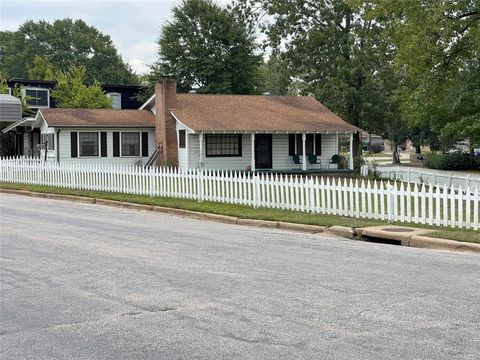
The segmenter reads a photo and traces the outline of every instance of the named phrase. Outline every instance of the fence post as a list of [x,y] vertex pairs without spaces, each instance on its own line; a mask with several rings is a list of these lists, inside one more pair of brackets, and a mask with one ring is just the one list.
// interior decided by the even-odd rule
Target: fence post
[[392,194],[393,186],[388,182],[386,185],[387,205],[387,220],[389,223],[393,219],[394,209],[393,198]]
[[202,202],[203,201],[204,187],[203,189],[204,184],[203,175],[203,168],[199,168],[201,169],[197,169],[197,192],[198,202]]
[[254,208],[258,208],[259,201],[260,189],[259,178],[256,172],[254,172],[253,175],[252,179],[253,181],[253,202]]

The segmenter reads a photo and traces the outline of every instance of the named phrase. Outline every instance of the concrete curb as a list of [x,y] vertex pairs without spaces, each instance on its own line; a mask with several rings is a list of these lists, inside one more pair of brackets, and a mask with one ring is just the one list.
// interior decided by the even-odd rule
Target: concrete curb
[[262,220],[239,218],[230,216],[179,209],[111,200],[69,195],[32,192],[27,190],[22,190],[6,189],[0,188],[0,193],[12,194],[35,197],[102,205],[123,208],[148,211],[155,211],[190,218],[220,222],[224,223],[269,228],[274,228],[299,232],[316,233],[328,233],[350,239],[361,240],[363,236],[379,237],[390,240],[400,241],[402,246],[475,253],[480,255],[480,244],[428,237],[414,234],[396,233],[388,233],[388,238],[383,234],[373,230],[373,229],[355,228],[340,226],[332,226],[328,227],[312,225]]
[[326,228],[325,233],[330,233],[334,235],[344,237],[349,239],[353,239],[355,238],[355,234],[354,230],[350,227],[340,226],[331,226]]

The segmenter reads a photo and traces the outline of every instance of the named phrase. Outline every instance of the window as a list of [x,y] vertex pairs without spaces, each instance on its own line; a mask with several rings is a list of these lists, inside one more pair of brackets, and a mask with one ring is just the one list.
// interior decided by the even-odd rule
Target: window
[[186,130],[179,130],[179,148],[185,148],[186,146]]
[[[306,134],[305,150],[307,155],[312,154],[321,155],[321,134]],[[289,155],[291,156],[296,154],[301,155],[303,154],[303,147],[302,134],[289,134]]]
[[54,150],[54,134],[52,133],[43,133],[41,136],[41,142],[43,146],[47,145],[46,146],[45,148],[48,150]]
[[140,133],[138,132],[122,132],[121,135],[121,156],[140,156]]
[[47,89],[36,89],[28,88],[24,90],[24,95],[26,98],[26,102],[29,106],[34,107],[49,107],[49,90]]
[[99,156],[99,136],[98,132],[79,132],[79,156]]
[[112,100],[112,108],[115,109],[121,109],[121,94],[119,93],[107,93],[106,96]]
[[206,157],[242,157],[242,134],[207,134],[205,138],[206,144]]

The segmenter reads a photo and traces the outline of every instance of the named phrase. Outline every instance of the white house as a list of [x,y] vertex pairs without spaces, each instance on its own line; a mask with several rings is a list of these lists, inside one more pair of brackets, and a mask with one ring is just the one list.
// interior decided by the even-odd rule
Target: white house
[[75,161],[90,162],[143,164],[153,154],[155,147],[155,118],[152,113],[144,110],[85,109],[39,109],[32,127],[40,129],[41,145],[40,158],[49,161]]
[[[52,161],[78,161],[140,164],[153,163],[184,168],[205,168],[212,169],[279,171],[336,170],[338,165],[339,137],[349,137],[352,151],[353,134],[362,130],[343,120],[312,97],[290,96],[213,95],[193,94],[176,94],[176,80],[163,79],[156,83],[154,95],[137,110],[97,109],[39,109],[36,118],[27,124],[32,132],[37,132],[41,158]],[[347,167],[353,169],[353,161],[350,157]]]
[[[156,83],[155,94],[140,109],[149,110],[156,115],[156,133],[157,143],[162,149],[160,162],[166,164],[176,164],[182,168],[201,168],[243,170],[286,170],[334,169],[338,166],[332,163],[332,158],[339,153],[339,136],[348,136],[352,144],[353,134],[361,130],[341,119],[312,97],[290,96],[213,95],[191,94],[176,94],[176,80],[164,79]],[[353,160],[350,159],[349,168],[353,168]]]

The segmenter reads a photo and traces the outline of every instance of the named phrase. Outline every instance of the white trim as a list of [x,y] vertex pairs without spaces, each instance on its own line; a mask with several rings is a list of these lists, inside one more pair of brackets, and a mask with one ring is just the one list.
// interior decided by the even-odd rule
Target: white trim
[[122,109],[122,94],[118,92],[110,92],[106,93],[107,98],[108,98],[112,100],[112,104],[113,106],[113,100],[112,96],[118,96],[119,98],[119,103],[120,107],[117,108],[112,106],[112,108],[115,109]]
[[37,91],[40,90],[47,91],[47,105],[29,105],[27,102],[27,105],[31,108],[35,109],[50,108],[50,90],[49,88],[37,87],[26,86],[22,86],[20,90],[23,99],[24,98],[26,97],[26,90],[33,90]]
[[13,123],[7,127],[2,130],[3,133],[5,133],[11,130],[12,130],[18,126],[25,124],[23,123],[31,122],[33,125],[35,122],[35,118],[24,118],[22,119],[17,121]]
[[302,133],[302,160],[303,158],[302,166],[302,170],[305,171],[306,171],[307,164],[306,163],[306,133]]
[[251,171],[255,171],[255,135],[253,132],[251,135]]
[[[135,131],[131,130],[133,131],[119,131],[119,152],[120,158],[135,158],[142,157],[142,134],[141,136],[142,131]],[[122,133],[138,133],[139,135],[139,155],[122,155]]]
[[196,132],[186,125],[180,120],[177,118],[175,114],[171,111],[170,112],[170,113],[178,123],[187,129],[190,133],[195,134]]
[[353,170],[354,166],[353,151],[353,137],[354,133],[352,132],[350,135],[350,160],[349,162],[350,170]]
[[143,110],[146,106],[148,106],[151,101],[155,99],[155,94],[153,94],[150,98],[139,107],[139,110]]
[[[101,157],[101,141],[100,132],[98,131],[77,131],[77,150],[78,158],[97,158]],[[98,145],[98,155],[96,156],[94,155],[82,156],[80,152],[80,133],[94,133],[96,132],[97,133]]]

